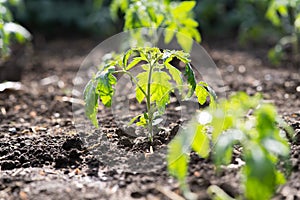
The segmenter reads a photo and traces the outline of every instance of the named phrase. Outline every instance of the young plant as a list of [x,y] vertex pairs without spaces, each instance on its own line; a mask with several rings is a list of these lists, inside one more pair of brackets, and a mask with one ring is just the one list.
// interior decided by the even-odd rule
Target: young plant
[[29,32],[23,27],[13,22],[13,19],[11,11],[10,13],[9,5],[15,5],[20,1],[16,0],[1,0],[0,3],[0,11],[1,9],[0,16],[0,57],[6,57],[9,55],[10,51],[9,46],[11,42],[12,39],[16,39],[19,43],[22,43],[31,38],[31,36]]
[[277,43],[275,47],[269,51],[269,57],[271,61],[275,64],[279,64],[279,63],[283,58],[286,54],[285,55],[284,48],[288,45],[292,45],[292,49],[294,58],[296,62],[300,62],[300,58],[298,57],[299,49],[300,25],[300,0],[271,0],[266,14],[267,17],[273,24],[281,29],[285,36],[280,39]]
[[[249,199],[270,199],[279,185],[285,183],[285,178],[282,172],[278,170],[278,164],[282,158],[287,158],[289,154],[289,145],[283,133],[278,127],[278,122],[291,133],[291,131],[279,118],[273,105],[263,103],[259,95],[251,97],[244,93],[237,93],[228,100],[224,100],[219,103],[214,110],[210,109],[200,112],[195,119],[190,122],[188,126],[179,133],[169,145],[168,162],[168,171],[180,181],[182,188],[186,191],[187,187],[185,181],[187,174],[187,169],[189,158],[188,154],[193,149],[199,156],[206,158],[211,154],[215,164],[218,168],[222,165],[226,165],[230,164],[232,160],[233,150],[235,146],[242,147],[241,158],[245,163],[240,170],[243,176],[242,180],[244,191],[244,198]],[[209,188],[208,193],[217,191],[214,186]]]
[[[99,67],[99,71],[88,83],[84,91],[84,95],[86,116],[90,119],[95,126],[98,127],[97,115],[98,109],[98,98],[107,107],[111,106],[117,80],[116,74],[123,74],[128,76],[135,86],[135,90],[136,98],[139,103],[146,102],[146,112],[139,115],[133,118],[130,123],[136,122],[137,125],[147,127],[149,141],[152,142],[153,138],[153,126],[157,124],[160,120],[156,120],[164,114],[166,106],[170,101],[170,94],[176,90],[181,94],[183,99],[189,98],[194,94],[196,95],[200,104],[204,104],[209,97],[212,106],[214,102],[214,94],[208,85],[202,81],[197,84],[193,70],[190,64],[189,54],[182,51],[168,50],[161,50],[157,48],[145,47],[147,48],[132,48],[123,54],[114,56],[112,59],[107,60]],[[184,76],[186,76],[186,84],[183,78],[182,72],[170,63],[175,57],[185,64],[185,69]],[[143,70],[139,74],[135,75],[130,71],[134,68],[139,68]]]
[[[196,1],[171,2],[168,0],[159,1],[155,0],[113,0],[110,7],[113,19],[117,18],[119,9],[125,14],[125,21],[124,30],[134,30],[132,34],[137,41],[135,42],[144,42],[143,34],[141,32],[138,28],[145,28],[143,27],[152,28],[165,28],[164,42],[167,44],[172,41],[173,37],[176,36],[177,42],[187,53],[192,49],[193,39],[198,42],[200,42],[201,38],[200,34],[197,29],[199,23],[193,19],[193,13],[192,11],[196,4]],[[162,29],[158,29],[156,32],[154,29],[153,33],[147,33],[152,37],[151,41],[158,42],[162,33],[161,32]]]

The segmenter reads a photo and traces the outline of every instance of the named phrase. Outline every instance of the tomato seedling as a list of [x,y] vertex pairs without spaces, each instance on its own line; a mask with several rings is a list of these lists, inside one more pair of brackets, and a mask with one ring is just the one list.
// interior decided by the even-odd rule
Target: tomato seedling
[[[291,129],[279,118],[273,105],[264,103],[259,95],[250,98],[247,94],[241,92],[234,95],[228,100],[224,100],[217,104],[216,109],[201,111],[189,124],[186,128],[181,130],[179,133],[169,145],[168,160],[168,171],[180,181],[183,190],[187,190],[185,179],[187,173],[189,157],[189,152],[192,150],[198,153],[199,156],[206,158],[211,155],[218,169],[222,165],[229,165],[232,161],[233,150],[236,144],[242,148],[241,154],[241,158],[245,163],[241,168],[243,188],[246,199],[270,199],[274,193],[277,187],[285,182],[285,178],[282,172],[278,168],[278,164],[282,158],[287,158],[289,154],[289,145],[285,136],[278,126],[284,127],[289,134],[293,134]],[[213,190],[217,192],[213,186],[209,191]]]
[[275,64],[279,64],[282,59],[288,55],[285,51],[286,45],[292,45],[292,51],[295,61],[299,62],[300,58],[299,57],[299,49],[300,27],[300,1],[296,0],[295,1],[285,0],[274,0],[269,2],[269,6],[266,12],[266,16],[273,24],[281,29],[285,36],[280,39],[277,43],[274,48],[269,51],[268,55],[271,61]]
[[[201,42],[201,35],[197,29],[198,23],[193,17],[193,10],[196,5],[196,1],[184,1],[180,2],[164,0],[163,1],[151,0],[113,0],[110,7],[113,19],[117,19],[119,9],[124,15],[125,22],[123,31],[129,31],[138,44],[142,44],[146,41],[143,37],[142,30],[138,28],[148,28],[153,29],[146,35],[152,37],[151,41],[155,43],[159,40],[162,33],[160,28],[165,28],[164,41],[167,44],[171,42],[174,36],[182,49],[188,52],[192,49],[193,39],[197,42]],[[156,31],[152,28],[158,29]]]
[[[182,51],[170,50],[163,50],[153,47],[147,47],[145,48],[134,48],[130,49],[124,54],[114,56],[112,59],[107,60],[100,65],[99,70],[95,76],[89,81],[84,90],[85,110],[86,115],[97,128],[98,126],[97,116],[98,108],[98,98],[107,107],[111,106],[113,96],[115,92],[115,86],[117,82],[116,74],[123,74],[128,76],[135,86],[135,93],[137,101],[140,103],[146,101],[146,112],[135,117],[129,122],[142,126],[147,127],[149,141],[153,142],[153,131],[154,121],[164,114],[166,106],[170,101],[170,94],[176,90],[180,93],[183,99],[189,98],[195,93],[200,104],[204,104],[209,97],[212,106],[215,100],[215,95],[212,89],[206,83],[202,82],[196,83],[195,75],[190,63],[190,55]],[[170,63],[175,57],[185,64],[185,72],[183,73]],[[131,71],[134,68],[139,68],[143,71],[135,76]],[[187,77],[185,82],[183,76]]]

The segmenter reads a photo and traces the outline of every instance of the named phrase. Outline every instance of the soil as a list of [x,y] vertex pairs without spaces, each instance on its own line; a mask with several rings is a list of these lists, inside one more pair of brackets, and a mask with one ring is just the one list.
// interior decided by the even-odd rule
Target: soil
[[[142,129],[135,131],[130,127],[116,119],[121,113],[113,113],[109,110],[102,108],[99,114],[100,129],[95,129],[81,117],[83,128],[79,129],[73,117],[74,108],[82,108],[82,102],[72,91],[77,71],[87,54],[97,45],[99,41],[86,39],[56,39],[49,41],[40,40],[34,47],[31,59],[23,63],[23,76],[21,84],[11,86],[2,91],[0,86],[0,199],[46,199],[180,199],[179,183],[168,174],[165,160],[166,152],[166,146],[176,133],[181,125],[189,118],[188,112],[182,117],[178,114],[181,106],[173,100],[167,111],[167,116],[164,122],[164,127],[158,129],[152,145],[155,154],[149,153],[150,145],[145,138]],[[296,140],[291,141],[291,159],[292,171],[285,185],[279,188],[274,199],[300,199],[300,158],[300,67],[275,67],[269,66],[262,55],[266,49],[240,49],[231,44],[204,45],[218,66],[225,85],[223,89],[229,94],[235,91],[243,90],[250,94],[257,92],[262,92],[266,101],[273,102],[278,108],[279,113],[295,130]],[[197,199],[209,199],[206,190],[210,185],[217,185],[232,196],[236,196],[242,192],[240,185],[239,163],[237,159],[228,167],[224,167],[221,173],[217,174],[211,160],[198,157],[194,152],[190,156],[188,183],[191,190],[197,195]],[[143,109],[143,105],[137,105],[132,97],[132,106],[128,109],[133,112]]]

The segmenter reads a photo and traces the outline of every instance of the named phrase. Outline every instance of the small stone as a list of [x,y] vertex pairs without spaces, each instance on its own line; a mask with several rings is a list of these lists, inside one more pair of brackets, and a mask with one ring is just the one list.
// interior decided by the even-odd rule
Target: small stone
[[244,65],[240,65],[238,68],[239,73],[245,73],[246,71],[246,69]]
[[9,128],[9,130],[8,131],[12,133],[16,133],[17,131],[17,130],[14,126],[13,128]]

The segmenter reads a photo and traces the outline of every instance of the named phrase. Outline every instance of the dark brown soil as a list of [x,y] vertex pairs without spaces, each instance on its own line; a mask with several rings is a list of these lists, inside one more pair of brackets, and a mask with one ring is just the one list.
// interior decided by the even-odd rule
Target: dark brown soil
[[[180,106],[174,100],[168,109],[164,128],[158,128],[153,144],[154,154],[149,154],[150,144],[144,137],[143,130],[133,131],[129,128],[124,131],[125,124],[118,125],[113,114],[108,109],[103,109],[99,115],[100,129],[94,130],[88,123],[84,129],[89,131],[79,131],[73,118],[72,102],[82,107],[82,101],[71,95],[74,79],[78,70],[86,55],[97,45],[99,41],[83,39],[62,40],[58,39],[49,42],[41,41],[35,47],[31,59],[23,63],[23,71],[22,87],[7,89],[0,93],[0,199],[102,199],[170,199],[175,194],[181,195],[177,181],[167,174],[165,157],[167,144],[174,137],[180,126],[189,116],[181,118],[178,112]],[[275,103],[280,114],[295,130],[298,139],[291,144],[291,154],[292,172],[285,185],[278,189],[275,199],[300,199],[300,162],[299,158],[300,146],[300,68],[273,67],[266,65],[260,53],[265,50],[239,50],[233,45],[229,45],[224,48],[219,45],[209,46],[207,49],[221,72],[227,94],[240,90],[245,91],[250,94],[257,92],[262,92],[266,100]],[[236,196],[242,192],[240,185],[237,161],[223,170],[222,174],[217,174],[211,160],[200,159],[196,154],[191,153],[188,181],[191,191],[197,194],[198,199],[208,199],[206,189],[211,185],[217,185],[232,196]],[[130,107],[130,111],[139,111],[144,105]]]

